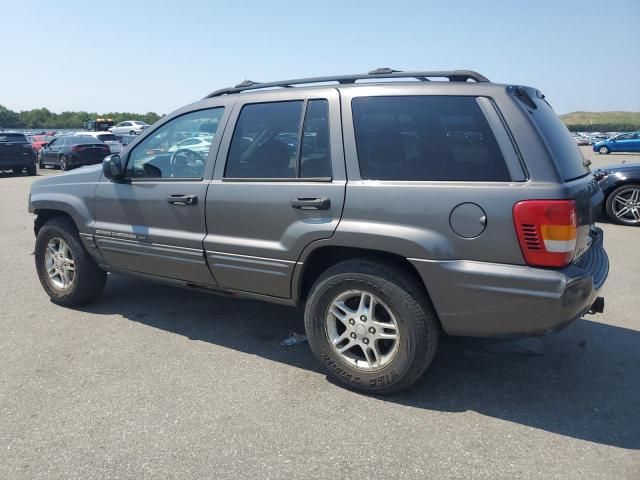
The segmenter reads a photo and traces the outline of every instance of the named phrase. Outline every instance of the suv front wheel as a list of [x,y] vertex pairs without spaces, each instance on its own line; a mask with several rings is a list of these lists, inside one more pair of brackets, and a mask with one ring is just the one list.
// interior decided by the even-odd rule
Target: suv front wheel
[[76,306],[88,303],[97,297],[103,289],[106,281],[106,272],[100,269],[91,257],[82,244],[74,224],[68,218],[58,217],[50,220],[41,227],[37,235],[35,250],[35,259],[37,272],[41,283],[44,289],[54,303],[64,306]]
[[342,262],[328,269],[316,282],[311,291],[305,310],[305,326],[310,345],[314,354],[328,369],[333,376],[349,388],[374,393],[391,393],[407,388],[417,380],[430,364],[436,351],[439,337],[439,326],[434,312],[423,290],[412,276],[391,263],[364,258]]

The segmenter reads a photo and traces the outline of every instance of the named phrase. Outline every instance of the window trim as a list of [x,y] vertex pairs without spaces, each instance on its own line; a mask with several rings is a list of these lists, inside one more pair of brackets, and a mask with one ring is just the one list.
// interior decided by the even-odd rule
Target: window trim
[[[332,175],[328,177],[300,177],[301,156],[305,122],[307,117],[308,109],[308,104],[312,101],[323,101],[327,102],[327,119],[329,134],[329,138],[331,138],[330,100],[328,97],[307,97],[293,99],[252,102],[244,103],[238,113],[231,136],[229,146],[227,150],[221,180],[222,182],[239,183],[248,183],[253,182],[266,183],[270,182],[279,183],[284,183],[288,182],[299,183],[309,182],[314,183],[329,183],[333,181],[333,166],[330,154],[330,158],[329,164]],[[278,103],[285,103],[288,102],[303,102],[301,116],[297,135],[298,141],[296,154],[295,177],[282,177],[278,178],[270,177],[254,177],[250,178],[242,177],[225,177],[229,161],[229,157],[231,150],[231,145],[244,108],[251,105],[258,105]],[[331,141],[328,142],[329,153],[331,154]]]

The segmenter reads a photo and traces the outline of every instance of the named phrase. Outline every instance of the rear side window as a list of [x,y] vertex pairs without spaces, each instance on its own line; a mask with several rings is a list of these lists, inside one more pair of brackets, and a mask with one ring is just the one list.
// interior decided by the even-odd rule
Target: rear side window
[[23,134],[4,133],[0,133],[0,143],[29,143],[25,135]]
[[525,89],[526,96],[536,108],[527,108],[533,121],[549,148],[550,152],[563,179],[567,181],[581,177],[589,173],[588,164],[585,160],[576,142],[567,128],[544,98],[539,98],[535,91],[531,89]]
[[245,105],[242,109],[235,128],[230,147],[225,172],[225,178],[252,179],[326,178],[331,176],[328,113],[328,100],[320,100],[275,102]]
[[363,179],[425,181],[507,181],[511,180],[506,164],[494,135],[475,97],[435,96],[395,96],[391,97],[360,97],[352,100],[353,117],[360,171]]

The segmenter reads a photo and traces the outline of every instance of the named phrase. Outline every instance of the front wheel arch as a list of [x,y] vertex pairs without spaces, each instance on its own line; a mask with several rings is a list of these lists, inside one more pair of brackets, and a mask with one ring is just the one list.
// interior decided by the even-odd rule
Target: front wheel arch
[[35,211],[36,217],[34,225],[34,232],[36,236],[41,228],[45,224],[49,221],[54,218],[65,218],[69,220],[75,227],[77,232],[78,230],[77,225],[73,219],[71,215],[66,212],[60,210],[46,209],[39,209]]

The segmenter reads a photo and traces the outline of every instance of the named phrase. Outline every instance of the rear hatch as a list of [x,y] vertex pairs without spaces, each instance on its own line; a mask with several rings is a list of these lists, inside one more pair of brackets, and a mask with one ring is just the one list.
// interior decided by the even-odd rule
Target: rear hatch
[[119,140],[119,137],[111,133],[106,133],[95,136],[104,143],[108,145],[110,148],[111,153],[119,153],[122,149],[122,145]]
[[0,166],[3,164],[11,164],[17,160],[21,160],[31,158],[33,157],[33,151],[30,143],[24,134],[16,133],[6,133],[0,132]]
[[590,162],[584,158],[580,149],[567,128],[554,111],[543,95],[538,90],[527,87],[516,87],[514,92],[519,104],[526,109],[547,148],[568,193],[567,198],[574,200],[576,207],[577,232],[575,252],[573,258],[574,262],[586,252],[593,240],[591,229],[599,214],[604,196],[589,167]]

